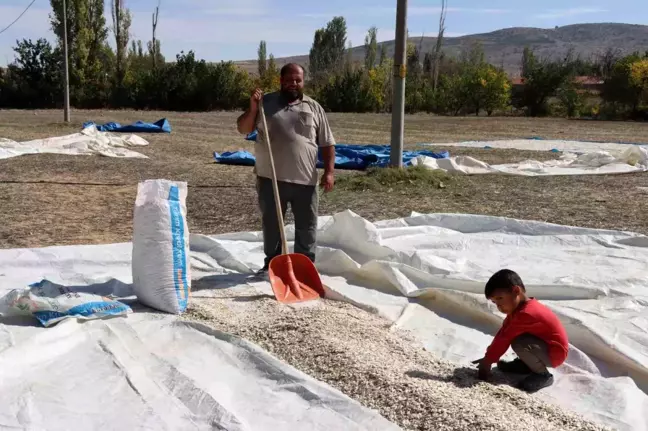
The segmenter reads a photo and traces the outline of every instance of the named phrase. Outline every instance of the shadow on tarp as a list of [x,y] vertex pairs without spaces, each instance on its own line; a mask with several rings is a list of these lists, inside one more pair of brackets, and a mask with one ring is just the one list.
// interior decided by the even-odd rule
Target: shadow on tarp
[[0,317],[0,324],[10,326],[33,327],[42,327],[42,326],[35,317],[29,316],[10,316],[8,317]]
[[210,275],[192,280],[191,285],[191,292],[198,292],[204,290],[218,290],[232,288],[251,281],[259,281],[260,279],[252,274],[233,273],[229,274],[224,274]]
[[[207,290],[223,290],[237,287],[251,281],[256,282],[262,280],[257,275],[251,274],[232,273],[230,274],[222,274],[206,276],[199,279],[192,280],[192,292],[197,292]],[[252,302],[265,299],[275,299],[274,295],[266,294],[259,294],[249,295],[241,294],[235,295],[223,296],[219,295],[217,299],[228,299],[237,302]]]
[[240,296],[242,295],[226,297],[221,297],[218,299],[230,299],[236,302],[242,302],[244,303],[249,302],[253,302],[262,300],[267,299],[275,300],[275,296],[267,294],[258,294],[256,295],[252,295],[244,296],[246,295]]
[[[134,295],[134,292],[132,284],[128,284],[116,279],[111,279],[105,282],[87,285],[73,286],[64,286],[69,290],[76,293],[85,293],[117,298],[126,298]],[[61,285],[58,283],[51,283],[55,285]]]
[[[460,302],[461,297],[454,298],[443,294],[443,291],[437,292],[432,291],[422,296],[415,298],[411,298],[411,302],[415,303],[431,311],[440,317],[460,326],[471,328],[488,335],[494,336],[501,326],[498,319],[493,315],[488,314],[479,310],[474,310]],[[472,312],[467,313],[468,309]]]
[[[461,367],[456,367],[451,375],[437,375],[422,371],[412,370],[405,372],[408,377],[425,380],[433,380],[445,383],[449,383],[453,384],[459,388],[471,388],[483,382],[478,379],[477,368]],[[498,386],[502,385],[515,386],[515,381],[501,373],[494,370],[492,375],[492,379],[487,383]]]

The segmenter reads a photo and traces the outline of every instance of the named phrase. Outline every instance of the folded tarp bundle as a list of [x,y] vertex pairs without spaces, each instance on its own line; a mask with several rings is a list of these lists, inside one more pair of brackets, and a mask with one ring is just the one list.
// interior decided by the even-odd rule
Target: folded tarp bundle
[[[390,145],[361,145],[337,144],[335,148],[336,155],[335,166],[338,169],[357,170],[364,170],[370,167],[384,167],[388,166],[390,158]],[[240,151],[219,153],[214,151],[214,158],[219,164],[253,166],[255,162],[255,156],[247,151],[242,150]],[[419,150],[415,151],[403,151],[403,161],[406,166],[411,165],[411,160],[419,156],[425,156],[438,159],[445,158],[449,158],[450,154],[446,151],[442,152],[434,152],[426,150]],[[323,168],[323,159],[320,151],[318,155],[318,167]]]
[[83,128],[95,125],[99,131],[106,132],[133,133],[171,133],[171,128],[170,124],[166,118],[162,118],[154,123],[148,123],[140,121],[139,120],[132,124],[123,126],[119,123],[115,122],[109,122],[102,125],[98,125],[94,122],[90,121],[83,124]]
[[235,151],[233,152],[228,152],[220,153],[214,152],[214,158],[218,163],[232,165],[251,166],[255,166],[255,156],[247,151]]

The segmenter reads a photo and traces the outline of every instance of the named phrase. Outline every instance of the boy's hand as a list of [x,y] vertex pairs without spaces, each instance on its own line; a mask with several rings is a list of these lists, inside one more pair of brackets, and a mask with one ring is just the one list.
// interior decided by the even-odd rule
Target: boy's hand
[[491,369],[491,365],[486,363],[483,358],[471,362],[474,364],[478,364],[478,378],[481,380],[488,381],[491,379],[492,375]]

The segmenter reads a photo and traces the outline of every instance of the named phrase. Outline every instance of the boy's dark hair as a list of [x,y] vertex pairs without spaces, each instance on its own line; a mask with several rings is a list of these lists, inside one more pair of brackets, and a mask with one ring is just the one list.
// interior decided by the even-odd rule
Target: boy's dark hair
[[502,269],[494,274],[487,282],[485,288],[485,295],[487,299],[491,298],[496,290],[504,290],[511,291],[514,286],[518,286],[526,293],[526,289],[520,276],[514,271],[507,269]]
[[305,69],[300,65],[296,63],[289,63],[285,65],[280,69],[280,77],[282,77],[283,78],[286,73],[291,70],[297,68],[301,69],[302,73],[306,74],[305,73]]

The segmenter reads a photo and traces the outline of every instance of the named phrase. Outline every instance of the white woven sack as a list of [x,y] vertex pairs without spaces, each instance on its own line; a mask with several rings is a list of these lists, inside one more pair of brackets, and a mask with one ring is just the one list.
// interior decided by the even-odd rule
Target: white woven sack
[[138,188],[134,211],[132,263],[133,285],[136,296],[141,303],[152,308],[169,313],[180,314],[186,310],[191,286],[189,247],[189,234],[186,218],[187,183],[159,179],[157,180],[147,180],[138,184]]

